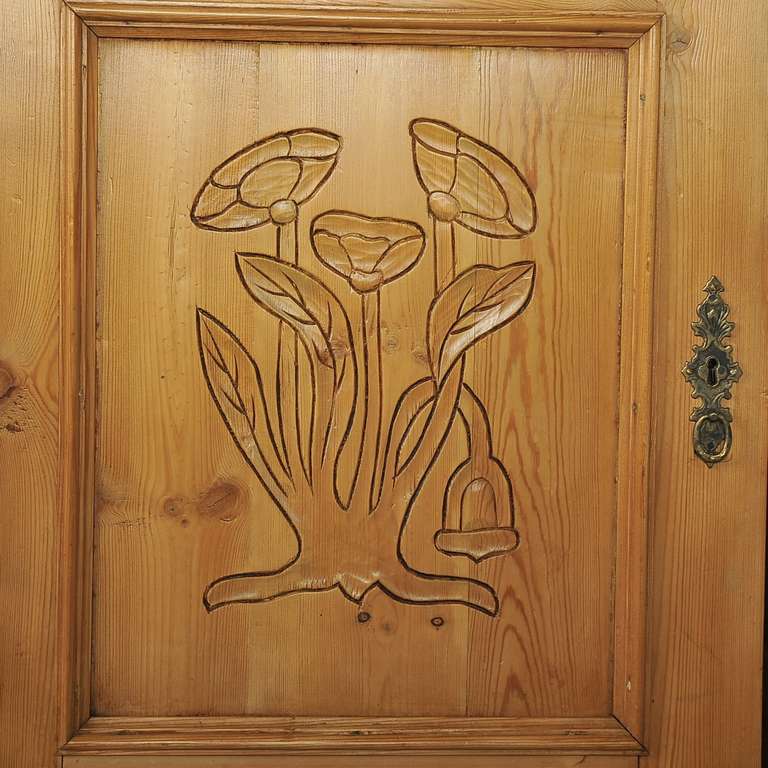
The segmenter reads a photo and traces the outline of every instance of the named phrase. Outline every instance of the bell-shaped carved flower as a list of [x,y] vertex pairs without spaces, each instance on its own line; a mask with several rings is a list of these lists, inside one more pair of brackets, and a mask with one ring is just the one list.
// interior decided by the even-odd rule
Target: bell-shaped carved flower
[[329,211],[314,218],[311,227],[311,237],[313,248],[318,258],[333,271],[348,280],[353,289],[360,293],[375,291],[410,270],[416,263],[423,252],[425,244],[425,234],[422,228],[414,222],[388,218],[378,218],[342,211]]
[[485,460],[480,460],[483,465],[482,469],[476,468],[471,459],[459,466],[450,479],[444,495],[443,528],[435,534],[435,544],[438,550],[450,555],[461,555],[478,562],[487,558],[504,554],[515,549],[519,543],[519,534],[512,524],[514,513],[510,481],[501,463],[492,456]]
[[410,123],[414,164],[419,182],[427,193],[430,212],[440,221],[456,222],[476,233],[498,238],[521,238],[531,233],[536,225],[537,213],[534,195],[520,171],[512,162],[488,145],[441,121],[418,119]]
[[232,231],[252,229],[266,223],[287,224],[294,220],[298,213],[298,206],[313,196],[334,170],[341,145],[340,137],[332,133],[315,129],[297,129],[272,135],[239,151],[217,167],[197,194],[192,207],[191,218],[196,225],[205,229]]

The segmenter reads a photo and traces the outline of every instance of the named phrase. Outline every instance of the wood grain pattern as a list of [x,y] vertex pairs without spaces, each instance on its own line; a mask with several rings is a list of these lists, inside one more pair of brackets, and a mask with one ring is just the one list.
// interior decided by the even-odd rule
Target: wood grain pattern
[[[101,45],[99,311],[99,497],[96,542],[94,709],[101,714],[428,714],[589,715],[609,713],[613,483],[617,378],[601,360],[615,361],[618,316],[625,73],[621,53],[555,52],[294,46],[103,41]],[[331,208],[407,217],[429,229],[423,215],[424,195],[414,177],[407,126],[415,113],[447,117],[523,162],[543,191],[539,246],[482,240],[469,231],[456,235],[461,268],[528,258],[543,261],[541,298],[515,320],[516,333],[495,334],[482,364],[468,352],[466,380],[478,389],[518,493],[524,545],[501,565],[464,566],[431,547],[446,478],[460,461],[461,443],[455,435],[422,493],[427,502],[414,514],[403,541],[404,558],[421,572],[461,576],[492,573],[503,602],[497,629],[468,618],[464,606],[418,609],[388,604],[385,594],[365,595],[366,622],[357,620],[354,607],[328,592],[204,614],[201,586],[226,573],[276,570],[294,557],[293,535],[249,472],[218,420],[198,369],[193,306],[204,306],[235,329],[264,371],[274,369],[274,350],[252,339],[272,332],[232,272],[232,251],[271,253],[273,242],[265,229],[226,234],[195,231],[186,216],[194,194],[212,166],[252,139],[301,123],[325,128],[345,137],[339,171],[317,197],[303,205],[299,220]],[[391,413],[400,392],[427,373],[423,318],[432,296],[431,264],[424,258],[398,284],[382,289],[384,413]],[[552,419],[576,361],[569,357],[583,334],[597,336],[594,367],[601,369],[601,411],[584,410],[581,422]],[[568,159],[567,181],[560,181],[557,159],[566,147],[588,141],[603,158],[606,172],[591,177],[589,194],[568,186],[582,184],[589,152]],[[583,431],[607,435],[597,454],[574,449],[541,468],[537,455],[556,456],[563,429],[574,429],[564,442],[576,446]],[[322,274],[354,319],[360,300],[342,276]],[[601,274],[600,301],[591,300],[586,265],[563,257],[590,244],[593,281]],[[299,267],[321,275],[304,227],[299,228]],[[238,104],[249,118],[238,124],[245,140],[229,138],[230,122],[220,120]],[[551,371],[535,397],[523,373],[526,369]],[[307,644],[307,632],[322,638],[334,627],[345,627],[332,644]],[[559,300],[556,286],[574,284],[577,302]],[[207,498],[222,498],[222,516],[205,514]],[[569,530],[570,509],[580,510],[578,533]],[[490,653],[503,656],[502,674],[486,661]],[[550,687],[546,669],[556,669],[564,684]],[[593,197],[606,201],[599,216],[586,206]],[[525,128],[546,119],[549,127],[542,136]],[[125,622],[141,628],[138,642],[124,631]],[[382,533],[372,537],[383,557],[388,545]],[[408,92],[399,87],[403,70],[411,74]],[[572,626],[578,616],[573,635],[560,635],[555,627]],[[326,537],[342,551],[342,531]],[[520,434],[516,446],[505,441],[505,430]],[[600,122],[597,137],[579,128]],[[549,340],[545,347],[526,342],[541,335]],[[506,636],[517,638],[508,648],[495,645]],[[508,107],[491,123],[503,96]],[[389,109],[376,107],[385,93]],[[588,390],[571,396],[587,402]]]
[[59,342],[58,153],[59,136],[58,57],[58,2],[27,3],[13,0],[4,4],[0,22],[0,97],[2,104],[0,172],[0,530],[0,588],[3,594],[0,617],[0,766],[51,766],[56,746],[56,645],[59,511],[57,503],[59,434],[58,349]]
[[553,754],[574,752],[620,754],[638,754],[643,749],[614,718],[542,719],[476,718],[445,719],[435,718],[355,718],[93,718],[66,746],[63,752],[114,754],[141,752],[148,754],[198,751],[215,748],[219,754],[249,753],[254,751],[310,755],[314,752],[331,750],[339,753],[409,755],[432,753],[481,755],[538,752]]
[[[655,297],[656,332],[654,374],[657,391],[653,435],[650,616],[651,675],[647,701],[649,768],[673,766],[734,766],[756,768],[760,763],[760,728],[766,498],[767,423],[765,335],[768,319],[767,229],[768,164],[764,28],[768,23],[768,7],[741,0],[732,4],[668,2],[666,71],[660,176],[662,190]],[[731,403],[734,419],[734,447],[729,460],[710,470],[694,455],[688,418],[694,402],[679,371],[696,340],[688,328],[704,284],[715,273],[724,283],[737,327],[731,340],[744,372]]]
[[58,739],[63,743],[90,715],[90,668],[93,501],[94,471],[90,437],[95,428],[95,367],[94,363],[95,293],[93,281],[95,260],[95,176],[96,40],[73,13],[64,10],[62,14],[60,56],[61,109],[60,240],[60,390],[61,404],[59,458],[60,557],[62,565],[59,575],[59,678]]
[[[144,756],[64,756],[61,768],[352,768],[360,765],[361,760],[359,756],[348,757],[337,755],[326,757],[305,755],[297,757],[271,755],[263,757],[213,756],[165,756],[148,758]],[[506,756],[500,757],[474,756],[467,758],[456,757],[451,763],[459,768],[637,768],[638,759],[634,757],[618,756],[571,756]],[[408,756],[408,768],[444,768],[445,756]],[[386,756],[365,755],[364,761],[369,768],[392,768],[392,757]]]
[[566,13],[554,11],[530,15],[531,7],[516,9],[507,4],[498,3],[470,9],[465,4],[456,3],[435,7],[428,3],[420,6],[399,6],[369,3],[314,6],[310,4],[206,2],[170,3],[141,0],[81,0],[70,5],[97,34],[107,37],[145,37],[274,41],[295,41],[298,34],[304,42],[342,42],[395,43],[407,37],[410,43],[460,45],[469,44],[620,48],[629,48],[658,19],[658,15],[627,11],[617,13],[614,7],[603,13],[578,8]]
[[[766,325],[765,228],[761,225],[766,207],[765,72],[762,39],[767,10],[753,0],[702,4],[689,0],[486,0],[473,6],[476,13],[552,13],[636,11],[642,14],[666,13],[665,107],[659,207],[652,384],[657,393],[652,424],[652,489],[649,689],[646,706],[648,756],[640,761],[651,768],[744,768],[758,765],[760,692],[766,446],[764,332]],[[12,629],[0,635],[0,764],[125,768],[144,766],[342,765],[341,758],[220,757],[56,756],[56,658],[51,630],[58,612],[68,615],[70,594],[56,595],[61,549],[54,534],[69,480],[56,474],[58,402],[63,404],[58,432],[66,436],[72,420],[71,400],[58,391],[56,301],[72,294],[58,282],[57,230],[68,239],[67,196],[74,193],[67,165],[57,186],[56,147],[68,147],[66,104],[59,124],[59,91],[56,85],[58,1],[6,5],[2,18],[4,39],[12,42],[3,48],[4,164],[0,261],[4,278],[0,287],[0,384],[6,391],[0,403],[0,475],[4,534],[0,547],[4,626]],[[692,457],[687,416],[691,405],[679,371],[693,341],[686,331],[702,285],[714,271],[727,281],[733,309],[740,321],[734,343],[745,372],[734,406],[737,446],[733,458],[710,473]],[[175,21],[126,24],[116,19],[139,8],[158,15],[179,6],[107,1],[82,3],[83,14],[106,13],[99,35],[252,37],[254,32],[234,22],[224,31],[208,25],[198,32]],[[474,766],[626,768],[638,764],[636,757],[472,757],[465,759]],[[247,502],[228,485],[199,500],[177,499],[168,509],[187,520],[190,509],[220,510],[226,519]],[[467,652],[467,636],[457,632],[438,651],[427,634],[407,632],[417,651],[413,668],[420,674],[426,660]],[[394,613],[380,603],[366,607],[383,628],[375,635],[380,654],[391,652]],[[254,7],[243,3],[196,3],[197,12],[213,8],[219,19]],[[395,703],[403,683],[384,669],[381,679]],[[129,629],[138,643],[152,636],[133,613]],[[247,628],[242,615],[218,630],[220,639]],[[218,151],[233,151],[238,137],[220,128]],[[461,0],[419,0],[419,9],[455,7]],[[185,634],[177,631],[170,656],[188,653]],[[353,663],[355,673],[378,674],[373,654],[363,664]],[[444,756],[410,758],[412,765],[444,765]],[[380,42],[401,38],[402,29],[371,36]],[[334,0],[333,10],[359,5],[355,0]],[[385,765],[389,759],[366,756],[367,765]],[[241,126],[243,144],[253,136],[252,126]],[[475,675],[473,684],[488,691],[488,681]],[[194,547],[183,550],[182,557],[201,557]],[[314,3],[311,10],[329,10],[329,3]],[[607,43],[627,46],[630,41],[615,37]],[[56,213],[57,189],[65,206]],[[560,682],[553,676],[548,686],[555,692]],[[152,670],[163,687],[163,669]],[[382,9],[383,2],[368,2],[366,7]],[[185,68],[179,63],[175,71],[182,81]],[[19,200],[36,203],[19,211]],[[585,36],[585,45],[602,43]],[[66,329],[60,351],[66,353]]]
[[617,502],[615,596],[613,712],[632,733],[642,738],[645,692],[646,644],[647,529],[649,493],[649,449],[651,436],[652,348],[654,321],[652,293],[656,235],[656,194],[662,42],[662,24],[657,24],[628,52],[627,63],[628,73],[624,232],[625,248],[620,347],[620,389],[619,454],[617,482]]

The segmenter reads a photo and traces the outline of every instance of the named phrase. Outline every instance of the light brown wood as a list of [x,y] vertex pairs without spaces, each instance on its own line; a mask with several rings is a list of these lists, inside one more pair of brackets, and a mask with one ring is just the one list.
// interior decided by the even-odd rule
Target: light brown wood
[[87,722],[80,731],[64,748],[64,753],[129,754],[133,753],[152,754],[213,750],[221,754],[258,754],[266,752],[309,755],[313,753],[414,755],[428,753],[477,755],[543,752],[550,754],[578,752],[587,753],[636,754],[642,751],[637,743],[614,718],[584,718],[574,719],[550,718],[513,720],[506,718],[355,718],[95,718]]
[[[290,757],[271,755],[264,757],[210,756],[164,756],[160,757],[130,756],[65,756],[62,761],[62,768],[273,768],[351,768],[360,764],[362,758],[370,768],[391,768],[392,757],[378,757],[373,755],[345,757],[340,755],[324,757],[310,756]],[[637,768],[637,758],[618,756],[534,756],[500,757],[474,756],[470,758],[460,758],[453,764],[470,768]],[[408,756],[408,766],[414,768],[442,768],[445,764],[445,756]]]
[[[764,75],[768,69],[763,31],[768,24],[768,6],[741,1],[725,6],[673,3],[667,23],[668,48],[661,147],[660,183],[662,190],[655,295],[657,326],[655,345],[656,395],[653,439],[650,619],[648,722],[649,768],[678,765],[760,766],[761,660],[763,652],[767,434],[765,332],[768,325],[768,291],[766,211],[768,200],[768,156]],[[675,369],[689,358],[694,336],[670,332],[694,319],[691,309],[703,298],[702,288],[712,273],[723,281],[738,335],[730,340],[745,372],[730,403],[734,414],[734,445],[730,460],[709,470],[691,451],[691,424],[687,423],[694,401],[686,398],[690,388]],[[720,210],[732,211],[732,216],[718,219]]]
[[58,691],[59,742],[63,741],[87,719],[90,713],[90,680],[91,608],[93,505],[93,466],[89,436],[95,426],[95,368],[94,364],[95,294],[93,283],[95,248],[95,160],[96,52],[95,39],[74,14],[64,9],[62,13],[60,54],[61,78],[61,147],[62,169],[60,176],[61,313],[60,388],[62,407],[61,420],[59,502],[61,536],[59,586],[59,643],[64,652],[59,654]]
[[[71,4],[93,29],[82,27],[57,1],[4,15],[17,46],[2,51],[14,92],[25,82],[34,96],[12,113],[32,117],[33,132],[9,127],[6,231],[15,240],[2,251],[3,270],[22,242],[35,254],[0,287],[9,319],[0,336],[1,427],[0,474],[13,523],[0,548],[11,633],[0,640],[0,765],[53,764],[54,750],[95,713],[66,748],[63,765],[143,765],[342,764],[337,757],[264,755],[264,747],[330,750],[382,749],[441,750],[473,765],[629,767],[639,758],[585,753],[648,747],[639,764],[669,768],[758,765],[766,446],[764,333],[766,172],[760,10],[749,0],[722,7],[634,0],[485,2],[462,14],[460,2],[295,4],[94,2]],[[489,415],[494,450],[511,476],[517,507],[505,538],[479,531],[470,544],[450,529],[433,540],[446,478],[464,454],[452,431],[421,493],[437,516],[415,515],[401,546],[405,560],[428,572],[476,578],[457,605],[411,606],[415,585],[399,580],[390,594],[349,584],[347,600],[337,590],[200,613],[202,592],[220,576],[291,557],[293,538],[242,460],[206,391],[185,311],[201,304],[234,327],[265,369],[275,365],[276,355],[223,250],[276,248],[264,231],[224,235],[193,230],[187,214],[195,192],[216,163],[262,135],[302,125],[306,115],[343,117],[341,166],[299,218],[300,265],[329,282],[352,317],[362,275],[331,276],[312,254],[306,213],[338,207],[413,220],[426,232],[427,248],[417,265],[352,324],[355,344],[382,327],[385,416],[399,390],[430,369],[421,316],[431,289],[432,237],[438,241],[436,282],[474,264],[506,265],[512,252],[537,263],[533,297],[511,324],[465,352],[462,374]],[[407,89],[397,91],[397,126],[383,112],[401,67],[418,83],[417,103],[513,160],[531,184],[539,209],[538,229],[518,244],[482,239],[455,224],[432,229],[404,150],[390,139],[413,117]],[[703,284],[713,272],[723,280],[736,328],[732,341],[745,374],[734,394],[734,450],[730,460],[710,471],[691,453],[688,388],[678,372],[693,340],[688,330]],[[162,720],[163,714],[350,715],[351,721],[244,719],[222,733],[220,720]],[[458,715],[464,724],[448,735],[440,719],[391,728],[379,715]],[[663,94],[659,218],[653,222],[658,94]],[[379,529],[358,539],[358,551],[380,552],[392,536]],[[600,376],[577,377],[586,334]],[[323,586],[323,570],[304,559],[301,585]],[[474,566],[456,553],[482,555],[498,547],[516,550]],[[371,553],[342,571],[365,584]],[[36,199],[34,218],[16,215],[15,199]],[[348,550],[347,529],[318,538]],[[226,581],[225,603],[252,585]],[[489,473],[488,459],[475,449],[470,466]],[[4,692],[31,680],[36,683],[13,701]],[[486,488],[476,499],[483,516],[493,509]],[[446,754],[408,758],[415,765],[447,760]],[[458,581],[422,596],[445,600]],[[441,104],[466,91],[461,105],[441,114]],[[353,450],[364,429],[358,420],[349,434]],[[650,619],[646,644],[646,547]],[[292,228],[285,226],[282,248],[292,248]],[[194,755],[224,748],[228,757]],[[587,255],[562,264],[558,254]],[[458,264],[445,257],[456,241]]]
[[0,606],[0,765],[51,766],[57,746],[56,712],[57,684],[56,645],[58,556],[59,400],[58,386],[59,338],[58,148],[60,139],[58,105],[58,3],[46,2],[34,6],[13,1],[3,4],[0,26],[0,97],[3,107],[0,188],[0,529],[0,584],[4,597]]
[[620,384],[620,413],[632,415],[619,421],[619,447],[617,499],[618,509],[616,532],[615,610],[613,696],[613,713],[635,735],[643,735],[646,653],[647,521],[648,517],[649,449],[652,428],[651,413],[653,304],[652,300],[656,223],[656,180],[657,176],[660,87],[663,24],[659,22],[629,50],[627,58],[627,115],[624,226],[625,262],[633,272],[625,277],[621,299],[622,321],[620,348],[621,375]]
[[107,37],[143,37],[280,41],[335,42],[395,43],[402,40],[412,43],[460,45],[468,44],[619,48],[629,48],[659,19],[658,14],[626,12],[618,13],[614,7],[606,13],[584,11],[579,7],[568,13],[542,12],[532,15],[503,3],[477,7],[458,2],[437,7],[383,5],[379,3],[341,4],[323,7],[309,4],[204,2],[174,3],[117,0],[83,0],[69,4],[97,34]]
[[[188,714],[206,707],[211,714],[553,715],[610,713],[612,521],[616,513],[611,469],[617,458],[615,436],[596,457],[580,451],[565,458],[559,469],[537,468],[528,441],[546,456],[557,449],[563,427],[572,430],[569,443],[585,431],[614,432],[617,384],[608,367],[616,358],[621,224],[620,181],[623,170],[624,69],[620,53],[367,49],[174,43],[172,50],[153,42],[101,42],[100,158],[101,178],[100,380],[108,387],[100,396],[99,490],[96,542],[94,711],[101,714]],[[434,482],[422,491],[427,502],[409,528],[402,552],[422,570],[490,580],[502,601],[499,620],[468,616],[465,607],[447,606],[429,613],[390,603],[386,595],[371,593],[363,609],[374,618],[363,626],[354,619],[359,610],[335,593],[276,601],[253,610],[231,607],[206,616],[200,601],[204,585],[231,572],[275,569],[292,556],[291,532],[279,515],[251,515],[247,510],[272,508],[221,425],[199,372],[193,306],[201,306],[241,334],[255,327],[253,301],[235,282],[209,276],[225,275],[232,250],[271,252],[273,235],[261,230],[224,236],[193,229],[184,212],[211,167],[247,141],[257,123],[263,136],[300,121],[333,128],[346,138],[341,154],[345,183],[331,183],[300,217],[307,220],[329,207],[353,210],[413,218],[429,229],[407,142],[394,143],[419,108],[439,117],[442,93],[462,91],[462,113],[450,118],[497,144],[500,139],[531,168],[536,157],[584,139],[570,115],[591,115],[611,132],[594,149],[615,169],[586,195],[581,184],[587,165],[573,169],[562,192],[551,163],[539,161],[537,191],[542,230],[554,241],[545,259],[522,241],[518,256],[539,261],[539,281],[565,284],[582,281],[581,303],[561,311],[555,294],[534,300],[519,320],[524,338],[544,333],[553,347],[510,347],[510,335],[467,363],[467,379],[490,408],[491,424],[511,424],[524,438],[512,443],[495,430],[504,463],[512,468],[520,516],[528,510],[523,547],[504,568],[490,563],[473,570],[431,548],[443,488]],[[391,413],[400,392],[425,373],[422,319],[430,297],[429,258],[424,256],[407,292],[384,288],[381,313],[385,321],[385,413]],[[540,428],[557,408],[558,391],[571,385],[571,352],[588,329],[612,327],[601,338],[595,369],[608,369],[601,384],[601,422],[590,428],[569,420]],[[213,102],[222,73],[245,106],[255,90],[241,140],[218,136],[222,107]],[[459,270],[487,260],[498,267],[510,261],[516,243],[491,243],[479,251],[476,234],[457,232]],[[518,122],[518,109],[549,111],[557,100],[560,113],[541,148],[519,135],[501,136]],[[604,300],[592,302],[583,263],[561,259],[577,239],[597,250],[593,279],[602,273]],[[153,337],[159,340],[151,359],[185,367],[165,374],[179,392],[171,399],[162,378],[139,383],[129,372],[140,369]],[[506,93],[502,121],[491,118],[499,107],[479,100],[522,67],[537,86]],[[198,553],[200,572],[188,581],[184,600],[174,597],[177,547]],[[395,95],[403,68],[414,73],[413,95],[389,115],[375,109],[382,91]],[[222,477],[234,520],[225,523],[199,516],[207,498],[216,496]],[[546,390],[533,398],[519,372],[522,353],[526,368],[559,371]],[[147,136],[147,126],[165,126],[182,103],[188,132]],[[310,655],[301,625],[323,634],[346,626],[330,647],[320,643]],[[565,544],[568,504],[584,511],[572,551]],[[238,638],[260,635],[265,620],[272,629],[255,658],[246,653]],[[300,241],[300,265],[326,278],[310,251],[305,228]],[[515,679],[488,674],[487,654],[502,654]],[[348,74],[356,63],[376,75],[377,88],[369,89]],[[443,481],[461,459],[461,444],[452,441],[445,454]],[[556,668],[570,682],[557,690],[548,685],[539,665]],[[202,463],[192,487],[178,474],[195,454]],[[168,440],[141,457],[142,434],[166,434]],[[147,634],[138,644],[120,627],[132,615]],[[581,619],[574,639],[557,634],[571,613]],[[158,311],[179,306],[180,310],[157,336]],[[605,224],[591,214],[589,199],[606,199]],[[352,319],[356,318],[355,294],[337,288]],[[592,385],[585,378],[572,397],[587,401]],[[174,641],[152,616],[171,616]],[[518,639],[514,646],[496,646],[508,627]],[[187,150],[194,152],[196,166],[172,161]],[[585,66],[591,76],[574,82],[567,73]],[[176,82],[192,66],[180,103]],[[509,685],[526,690],[525,698],[506,698]],[[535,525],[536,516],[551,519],[549,535]],[[337,102],[342,81],[354,101]],[[193,653],[180,658],[173,648],[183,642]],[[268,372],[273,360],[258,353],[259,365]],[[145,150],[127,156],[123,147],[140,144]],[[158,261],[157,241],[173,261]],[[323,571],[303,575],[322,586]],[[497,383],[502,375],[511,387],[502,396]],[[597,497],[586,478],[601,478]],[[198,653],[215,665],[201,671]],[[161,71],[166,94],[152,78]],[[136,220],[157,224],[136,231]],[[438,635],[429,619],[445,622]],[[548,81],[553,66],[565,74]],[[259,542],[254,553],[242,541]],[[259,348],[244,335],[246,349]]]

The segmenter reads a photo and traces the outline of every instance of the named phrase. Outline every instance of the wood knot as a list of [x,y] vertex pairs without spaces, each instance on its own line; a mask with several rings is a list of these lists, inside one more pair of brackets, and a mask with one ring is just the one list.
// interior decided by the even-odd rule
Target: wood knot
[[674,29],[669,32],[667,47],[670,53],[676,55],[681,53],[688,49],[692,43],[692,35],[684,29]]
[[426,348],[422,346],[417,346],[412,349],[412,354],[415,360],[419,363],[429,368],[430,364],[429,356]]
[[197,504],[197,511],[205,517],[212,518],[224,523],[229,523],[235,520],[240,515],[245,503],[245,492],[241,487],[231,482],[224,481],[215,484],[208,491],[203,494]]
[[386,354],[393,354],[400,350],[400,340],[398,334],[399,329],[393,329],[384,325],[382,327],[382,352]]
[[0,364],[0,404],[10,399],[17,388],[17,382],[15,377],[8,367]]
[[188,504],[187,500],[180,496],[174,496],[166,499],[163,503],[162,514],[178,522],[184,528],[188,527],[190,523],[188,513]]

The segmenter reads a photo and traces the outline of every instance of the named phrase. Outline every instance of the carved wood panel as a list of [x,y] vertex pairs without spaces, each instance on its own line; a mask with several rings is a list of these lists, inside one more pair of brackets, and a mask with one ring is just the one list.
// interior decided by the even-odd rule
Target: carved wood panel
[[[231,657],[229,693],[209,702],[213,710],[279,714],[464,714],[598,714],[607,708],[616,433],[625,71],[621,53],[194,44],[114,42],[102,44],[100,227],[98,300],[100,397],[96,558],[97,708],[104,710],[181,714],[197,710],[221,684],[215,660],[183,704],[172,702],[197,665],[174,657],[173,647],[196,626],[191,644],[207,657],[224,630]],[[179,617],[170,633],[162,621],[145,629],[157,656],[142,663],[123,647],[121,621],[153,606],[151,615]],[[202,610],[337,588],[341,594],[304,595],[270,606]],[[347,638],[308,653],[300,626],[313,637],[343,632]],[[414,612],[388,603],[386,597],[435,606]],[[503,673],[486,682],[490,654],[503,660]],[[162,664],[167,683],[133,674]],[[347,661],[362,654],[378,682]],[[304,681],[300,693],[290,681],[299,668]],[[276,639],[257,640],[264,622]],[[246,651],[259,642],[259,661]]]
[[[648,401],[644,354],[649,337],[648,233],[653,199],[639,179],[653,167],[655,107],[657,56],[655,18],[621,21],[599,49],[577,21],[561,21],[563,35],[531,21],[509,28],[505,45],[484,45],[487,20],[436,15],[439,45],[424,45],[416,30],[399,40],[379,39],[378,20],[362,15],[337,39],[320,41],[272,18],[281,42],[250,40],[129,39],[139,27],[98,27],[82,39],[86,78],[82,84],[84,189],[81,275],[82,373],[94,393],[79,422],[83,443],[80,482],[93,481],[92,508],[84,492],[73,532],[94,555],[85,561],[77,607],[90,617],[72,670],[87,691],[69,712],[80,725],[65,754],[260,749],[369,751],[442,749],[458,723],[466,747],[502,754],[554,751],[632,756],[641,750],[643,583],[645,496]],[[452,35],[462,28],[477,44],[460,48]],[[313,18],[318,38],[335,32]]]

